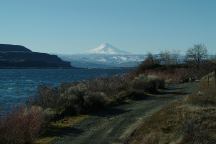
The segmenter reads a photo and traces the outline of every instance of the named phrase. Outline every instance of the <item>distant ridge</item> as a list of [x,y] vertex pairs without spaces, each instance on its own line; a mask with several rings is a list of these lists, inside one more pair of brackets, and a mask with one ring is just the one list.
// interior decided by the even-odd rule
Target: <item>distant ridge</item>
[[1,44],[0,45],[0,68],[71,68],[70,62],[62,61],[64,60],[60,59],[57,55],[52,55],[45,53],[34,52],[27,48],[23,46],[19,45]]
[[85,52],[86,53],[78,54],[71,54],[73,55],[67,54],[63,55],[59,55],[63,60],[70,61],[73,66],[83,68],[126,68],[137,67],[146,57],[146,55],[142,54],[136,54],[130,53],[126,51],[123,51],[115,47],[110,44],[106,43],[99,45],[98,47]]

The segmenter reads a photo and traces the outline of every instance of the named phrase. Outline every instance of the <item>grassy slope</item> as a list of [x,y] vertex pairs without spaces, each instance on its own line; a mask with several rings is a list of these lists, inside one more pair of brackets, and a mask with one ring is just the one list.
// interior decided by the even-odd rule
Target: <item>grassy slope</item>
[[165,107],[161,110],[146,120],[135,130],[126,143],[131,144],[165,144],[169,143],[176,144],[216,144],[216,94],[215,85],[211,81],[209,88],[206,83],[206,79],[202,79],[200,83],[199,90],[193,94],[180,101],[173,103]]

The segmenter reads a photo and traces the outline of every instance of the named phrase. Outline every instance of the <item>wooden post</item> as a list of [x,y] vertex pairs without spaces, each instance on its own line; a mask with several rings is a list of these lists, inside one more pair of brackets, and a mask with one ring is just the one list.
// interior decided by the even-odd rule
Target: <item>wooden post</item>
[[207,78],[208,84],[208,88],[209,86],[209,74]]

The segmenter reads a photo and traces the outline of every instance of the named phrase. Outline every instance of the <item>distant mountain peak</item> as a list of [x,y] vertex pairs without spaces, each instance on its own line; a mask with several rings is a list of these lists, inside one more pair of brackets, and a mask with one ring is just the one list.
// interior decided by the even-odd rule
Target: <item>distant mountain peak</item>
[[88,53],[93,54],[98,54],[113,55],[120,55],[129,54],[129,52],[123,51],[115,47],[108,43],[104,43],[100,45],[96,48],[89,50]]

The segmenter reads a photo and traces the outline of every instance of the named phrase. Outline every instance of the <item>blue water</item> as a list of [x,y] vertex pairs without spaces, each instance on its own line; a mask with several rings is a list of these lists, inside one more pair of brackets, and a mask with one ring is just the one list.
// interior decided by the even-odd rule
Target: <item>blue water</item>
[[4,112],[9,110],[18,104],[25,102],[29,97],[30,96],[34,96],[39,85],[44,85],[57,86],[62,83],[66,82],[70,82],[82,80],[90,79],[98,77],[105,77],[113,75],[120,74],[124,73],[128,71],[128,69],[0,69],[0,112]]

